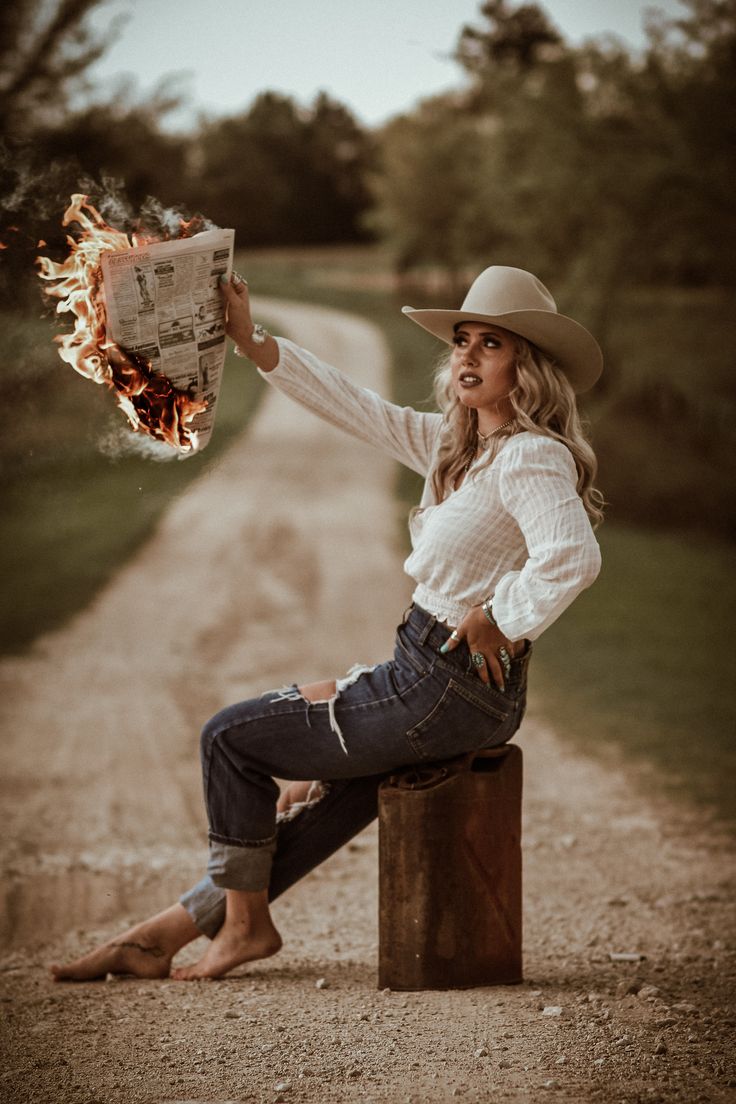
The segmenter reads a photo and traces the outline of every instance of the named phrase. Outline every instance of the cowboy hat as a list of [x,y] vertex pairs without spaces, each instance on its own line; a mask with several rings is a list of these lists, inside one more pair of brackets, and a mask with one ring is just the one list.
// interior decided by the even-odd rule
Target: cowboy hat
[[402,308],[402,312],[419,325],[447,343],[452,343],[456,326],[463,321],[487,322],[506,329],[525,338],[554,360],[558,367],[565,373],[576,392],[588,390],[602,373],[603,359],[601,350],[595,339],[584,327],[567,316],[559,314],[554,300],[547,288],[532,274],[517,268],[502,266],[491,266],[483,271],[471,285],[460,310]]

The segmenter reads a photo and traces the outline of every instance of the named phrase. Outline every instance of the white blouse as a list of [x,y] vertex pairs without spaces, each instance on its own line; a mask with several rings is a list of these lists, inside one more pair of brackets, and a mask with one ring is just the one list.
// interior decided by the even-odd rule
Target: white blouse
[[397,406],[358,384],[287,339],[278,338],[280,358],[276,368],[262,377],[325,420],[378,447],[426,478],[420,506],[410,520],[412,550],[403,567],[416,584],[412,600],[442,620],[455,627],[471,609],[492,594],[492,613],[509,640],[536,639],[597,576],[600,569],[600,552],[576,486],[576,468],[570,452],[560,441],[526,431],[505,439],[492,463],[474,473],[472,467],[460,487],[438,503],[429,478],[436,462],[443,416]]

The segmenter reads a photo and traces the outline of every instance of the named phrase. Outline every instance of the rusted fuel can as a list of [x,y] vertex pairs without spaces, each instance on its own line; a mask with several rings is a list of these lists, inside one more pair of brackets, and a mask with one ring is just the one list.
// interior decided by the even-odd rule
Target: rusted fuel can
[[442,989],[514,983],[522,981],[521,805],[522,791],[522,752],[517,745],[507,745],[446,762],[397,772],[379,786],[379,987],[400,990]]

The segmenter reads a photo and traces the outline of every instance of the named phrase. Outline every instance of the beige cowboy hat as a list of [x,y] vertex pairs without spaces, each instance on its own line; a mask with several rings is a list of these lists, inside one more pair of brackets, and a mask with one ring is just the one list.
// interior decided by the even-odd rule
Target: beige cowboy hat
[[565,373],[576,392],[582,392],[590,388],[600,376],[603,366],[603,356],[598,343],[584,327],[567,316],[559,314],[553,296],[533,274],[517,268],[502,266],[490,266],[473,281],[460,310],[402,308],[402,312],[419,325],[447,343],[452,343],[456,326],[463,321],[478,321],[497,325],[525,338],[554,360]]

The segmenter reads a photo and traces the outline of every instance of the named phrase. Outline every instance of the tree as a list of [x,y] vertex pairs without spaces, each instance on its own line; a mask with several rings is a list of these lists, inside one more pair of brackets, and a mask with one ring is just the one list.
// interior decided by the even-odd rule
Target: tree
[[109,38],[94,37],[86,20],[102,0],[59,0],[51,6],[39,0],[13,0],[0,8],[0,133],[15,138],[31,136],[40,120],[60,119],[66,108],[70,89],[81,80],[88,67],[103,54],[109,43]]
[[189,188],[199,207],[220,224],[234,227],[242,245],[321,243],[357,240],[365,235],[360,222],[369,202],[364,173],[371,157],[369,140],[345,107],[321,93],[310,108],[300,108],[292,98],[268,91],[257,97],[245,113],[205,124],[195,142],[196,159]]

